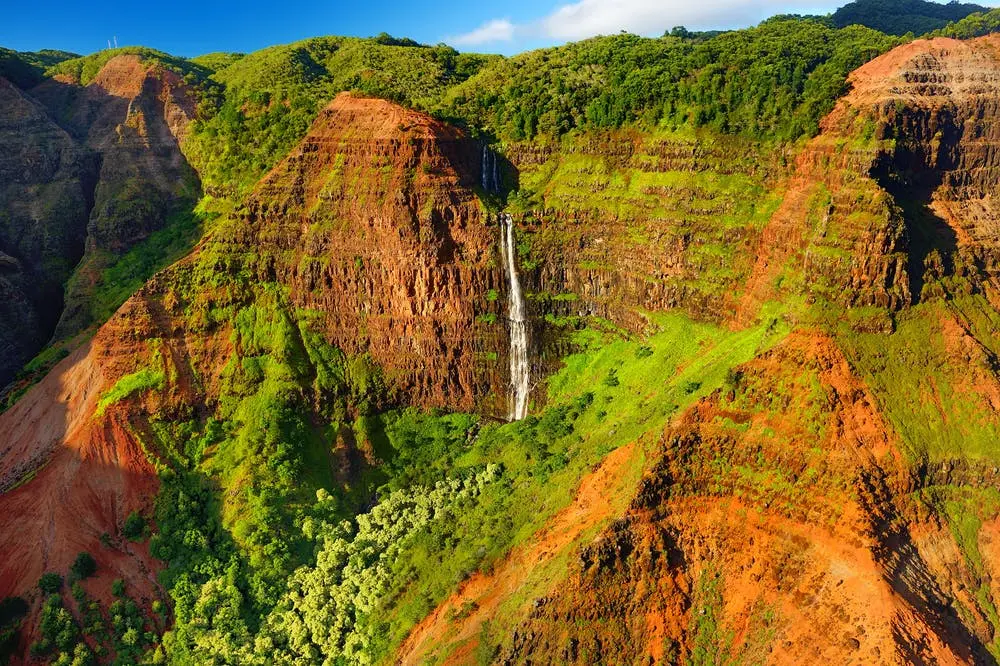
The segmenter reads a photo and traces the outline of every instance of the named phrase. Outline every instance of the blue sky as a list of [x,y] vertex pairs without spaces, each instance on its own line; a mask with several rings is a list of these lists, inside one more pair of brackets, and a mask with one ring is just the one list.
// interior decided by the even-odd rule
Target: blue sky
[[[108,40],[117,37],[119,45],[142,44],[187,57],[211,51],[252,51],[266,46],[324,34],[369,36],[383,31],[429,43],[445,41],[462,50],[509,53],[624,30],[654,36],[677,24],[693,29],[740,28],[777,13],[828,13],[847,0],[502,0],[493,4],[466,0],[300,0],[221,2],[190,0],[116,2],[111,0],[1,0],[0,46],[21,50],[58,48],[85,54],[105,47]],[[1000,0],[981,4],[1000,4]]]

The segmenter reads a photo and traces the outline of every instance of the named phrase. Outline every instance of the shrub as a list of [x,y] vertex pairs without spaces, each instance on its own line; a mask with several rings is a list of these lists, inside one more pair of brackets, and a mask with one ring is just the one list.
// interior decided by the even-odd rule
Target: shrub
[[8,663],[12,654],[17,646],[19,638],[19,628],[22,620],[29,610],[28,604],[21,597],[9,597],[0,602],[0,664]]
[[142,515],[134,511],[126,519],[122,528],[122,534],[128,539],[132,541],[138,541],[143,537],[146,525],[146,521]]
[[643,345],[636,350],[635,355],[637,359],[647,358],[653,355],[653,350],[650,346]]
[[41,576],[38,582],[38,586],[45,594],[53,594],[58,592],[61,588],[63,584],[63,578],[59,574],[52,572],[47,572]]
[[684,393],[689,395],[694,393],[700,389],[703,384],[699,381],[690,380],[684,383],[683,388]]
[[78,579],[86,579],[93,575],[97,569],[97,563],[89,553],[81,552],[76,558],[71,568],[71,573]]
[[29,609],[28,605],[24,599],[20,597],[8,597],[0,601],[0,627],[4,627],[18,621],[26,615]]

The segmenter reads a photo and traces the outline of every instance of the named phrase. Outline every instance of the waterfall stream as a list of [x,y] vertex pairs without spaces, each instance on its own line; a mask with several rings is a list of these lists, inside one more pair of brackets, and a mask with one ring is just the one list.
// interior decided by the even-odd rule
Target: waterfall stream
[[527,414],[530,385],[530,367],[528,357],[528,329],[525,313],[524,300],[516,267],[513,222],[509,215],[501,214],[501,247],[509,282],[508,304],[510,331],[510,373],[508,418],[511,422],[523,419]]
[[[530,367],[528,355],[528,325],[526,320],[524,299],[516,266],[513,222],[510,216],[502,213],[499,217],[501,228],[501,252],[508,281],[508,316],[510,328],[510,380],[508,390],[508,419],[513,422],[527,417],[528,403],[530,391]],[[499,161],[496,155],[485,143],[482,150],[481,172],[481,184],[484,191],[490,194],[500,194],[502,186]]]

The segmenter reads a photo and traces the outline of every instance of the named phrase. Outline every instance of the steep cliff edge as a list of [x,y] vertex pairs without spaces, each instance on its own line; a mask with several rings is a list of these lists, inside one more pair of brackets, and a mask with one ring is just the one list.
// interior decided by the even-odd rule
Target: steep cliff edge
[[0,77],[0,290],[4,294],[0,299],[0,388],[6,385],[18,370],[39,351],[52,334],[59,318],[63,301],[63,287],[83,253],[97,167],[92,155],[48,117],[43,107]]

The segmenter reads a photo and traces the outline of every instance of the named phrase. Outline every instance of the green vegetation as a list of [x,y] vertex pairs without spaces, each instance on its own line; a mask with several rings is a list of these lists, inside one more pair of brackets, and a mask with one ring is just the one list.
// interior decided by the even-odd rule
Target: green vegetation
[[63,61],[80,56],[63,51],[51,50],[43,50],[36,52],[18,52],[0,47],[0,76],[21,88],[29,88],[44,80],[45,71]]
[[[929,486],[918,492],[917,498],[945,519],[973,579],[970,586],[971,600],[978,614],[985,618],[993,629],[993,640],[986,646],[995,657],[1000,655],[1000,617],[990,584],[990,568],[980,545],[983,524],[1000,516],[1000,492],[993,488],[978,488],[967,486],[949,486]],[[972,620],[968,609],[961,603],[958,610],[966,621]]]
[[99,400],[95,414],[98,418],[103,415],[107,408],[136,393],[164,388],[166,377],[163,371],[146,368],[125,376],[118,380],[114,386],[102,394]]
[[86,552],[80,552],[71,567],[72,580],[80,580],[88,578],[94,575],[97,570],[97,564],[93,556]]
[[152,63],[174,72],[194,83],[203,81],[211,72],[193,61],[146,47],[123,47],[114,49],[105,49],[86,56],[60,60],[49,67],[44,74],[49,77],[60,75],[68,76],[82,85],[87,85],[93,80],[108,61],[115,57],[123,55],[134,55],[144,62]]
[[69,355],[72,342],[60,342],[48,346],[40,352],[20,370],[8,390],[7,394],[0,395],[0,413],[4,412],[15,404],[32,386],[43,378],[63,359]]
[[[385,411],[379,372],[363,357],[352,359],[322,343],[312,330],[313,314],[291,309],[281,289],[264,285],[251,303],[228,314],[235,353],[225,372],[218,413],[207,421],[158,421],[149,449],[156,454],[162,486],[150,550],[169,564],[160,579],[174,601],[175,624],[160,646],[166,659],[180,663],[222,661],[269,663],[277,656],[310,660],[320,654],[357,664],[389,654],[410,628],[469,574],[490,565],[543,526],[552,515],[571,501],[581,476],[613,449],[659,429],[680,409],[721,385],[732,368],[780,339],[784,329],[769,324],[734,333],[676,315],[654,317],[659,332],[642,342],[591,329],[577,335],[581,350],[550,383],[548,410],[516,424],[490,424],[472,415]],[[330,451],[341,446],[367,451],[376,465],[356,467],[349,483],[338,479]],[[602,384],[598,379],[615,374],[617,385]],[[347,405],[363,406],[352,418]]]
[[[154,600],[152,607],[159,616],[153,620],[147,620],[135,600],[129,597],[123,580],[117,579],[110,584],[114,601],[105,606],[89,596],[79,581],[93,576],[98,568],[96,560],[89,553],[80,553],[70,568],[70,603],[61,595],[62,577],[54,573],[45,574],[39,584],[46,596],[41,611],[38,640],[30,647],[31,656],[59,666],[95,666],[99,663],[114,666],[129,666],[133,664],[159,663],[152,649],[163,629],[162,603]],[[7,629],[14,629],[28,608],[23,600],[13,599],[0,603],[0,649],[4,649],[4,641],[10,639]]]
[[41,637],[31,648],[32,655],[42,657],[58,652],[58,657],[53,661],[84,665],[92,662],[89,650],[81,639],[80,630],[69,610],[64,607],[62,598],[57,594],[51,594],[42,605],[40,628]]
[[[246,54],[213,53],[188,61],[148,49],[121,49],[47,64],[48,72],[90,82],[109,58],[126,52],[178,72],[200,90],[199,118],[183,146],[210,193],[195,210],[171,213],[165,227],[120,257],[99,257],[100,278],[91,303],[93,321],[104,321],[149,278],[205,241],[189,260],[163,274],[170,315],[183,316],[189,342],[206,332],[225,349],[225,367],[211,377],[195,362],[183,370],[212,389],[208,404],[183,404],[132,424],[160,478],[154,515],[130,514],[120,526],[125,540],[150,538],[149,551],[166,563],[159,579],[173,606],[153,603],[154,617],[145,619],[120,578],[112,582],[107,624],[78,581],[96,573],[97,561],[82,552],[70,571],[77,616],[64,606],[59,574],[43,575],[42,636],[33,653],[80,665],[94,660],[85,637],[117,663],[372,663],[389,657],[411,628],[472,573],[491,568],[571,502],[581,479],[611,452],[625,444],[657,441],[678,412],[715,393],[724,413],[711,424],[722,438],[735,433],[750,442],[812,442],[816,450],[802,459],[777,461],[691,454],[691,466],[710,493],[757,494],[774,510],[806,511],[808,495],[845,482],[832,473],[820,479],[818,447],[828,428],[830,400],[813,367],[787,377],[743,377],[737,369],[783,340],[791,325],[775,308],[764,308],[759,325],[738,331],[693,320],[682,313],[644,313],[648,331],[640,340],[599,319],[561,319],[575,349],[546,383],[545,409],[516,424],[495,423],[479,416],[400,409],[389,378],[368,354],[348,354],[326,342],[323,314],[296,308],[287,286],[259,279],[273,272],[275,256],[230,242],[244,222],[234,212],[249,189],[301,139],[323,105],[342,89],[384,97],[438,114],[500,141],[550,143],[564,150],[524,170],[510,205],[518,213],[552,208],[582,218],[598,210],[625,226],[627,247],[644,247],[676,230],[691,271],[649,281],[708,298],[726,298],[750,268],[744,245],[770,219],[783,194],[771,178],[788,166],[781,145],[811,135],[845,89],[847,73],[901,41],[863,26],[834,28],[829,20],[782,16],[750,29],[713,35],[676,30],[656,40],[621,34],[505,58],[465,54],[382,35],[369,39],[323,37]],[[996,335],[1000,320],[983,299],[924,304],[900,318],[893,336],[838,329],[851,362],[874,392],[913,460],[994,459],[1000,425],[989,407],[962,386],[937,323],[948,308],[961,308],[981,340]],[[691,664],[724,663],[733,648],[733,633],[721,625],[723,579],[707,569],[694,590]],[[129,397],[173,389],[177,370],[153,339],[148,356],[99,397],[96,416]],[[962,499],[941,504],[969,566],[985,578],[977,537],[983,519]],[[551,225],[517,238],[522,267],[531,271],[574,231]],[[503,606],[480,638],[479,654],[495,656],[524,597]],[[729,417],[742,409],[770,417],[792,409],[797,417],[794,433]],[[949,29],[969,33],[992,29],[989,15],[974,15]],[[584,150],[596,136],[606,146],[627,146],[627,159]],[[773,617],[763,610],[751,640],[766,645]],[[579,269],[600,271],[602,255],[581,250]],[[697,170],[666,162],[672,151],[699,160]],[[576,301],[580,294],[531,294],[534,301]],[[997,627],[996,610],[987,596],[978,607]],[[564,576],[565,552],[545,574]],[[48,367],[62,351],[52,350],[33,367]],[[0,624],[0,648],[8,640],[13,621]],[[643,467],[636,465],[627,481],[634,491]]]
[[242,192],[252,186],[258,178],[281,159],[303,137],[319,110],[341,91],[349,90],[399,101],[418,108],[428,108],[450,86],[468,78],[492,58],[483,55],[461,54],[447,46],[424,47],[407,40],[321,37],[269,48],[239,57],[225,58],[213,57],[207,62],[216,68],[210,79],[220,91],[197,125],[185,149],[207,185],[217,191]]
[[925,302],[898,317],[895,332],[890,335],[843,330],[839,337],[851,363],[879,400],[879,405],[901,438],[911,461],[941,462],[959,458],[978,461],[996,461],[1000,456],[996,443],[1000,438],[1000,420],[986,397],[974,388],[975,376],[992,372],[989,357],[964,359],[962,364],[955,364],[953,355],[963,336],[956,323],[948,333],[943,324],[957,315],[970,326],[970,332],[990,349],[1000,349],[1000,320],[995,309],[981,296],[967,296],[950,301],[936,300]]
[[8,597],[0,601],[0,663],[7,663],[17,646],[19,638],[19,630],[23,620],[28,613],[29,607],[26,601],[19,597]]
[[667,36],[656,40],[627,35],[597,38],[495,61],[448,93],[442,113],[486,129],[505,140],[560,136],[574,129],[614,128],[629,124],[651,127],[707,126],[721,131],[759,138],[790,139],[817,132],[819,122],[845,90],[846,75],[862,64],[898,44],[899,40],[857,25],[839,31],[815,19],[790,17],[772,19],[755,28],[724,33],[708,39]]
[[182,210],[169,215],[163,227],[119,257],[107,256],[102,263],[106,264],[90,298],[90,318],[92,322],[101,323],[107,321],[119,307],[157,272],[187,255],[218,216],[216,208],[220,205],[210,197],[205,197],[193,211]]
[[[338,91],[349,90],[399,101],[508,140],[560,136],[574,129],[604,129],[637,124],[646,128],[692,126],[769,139],[792,139],[817,131],[818,122],[844,90],[847,73],[900,42],[894,38],[855,25],[840,31],[814,19],[787,17],[766,22],[755,28],[715,35],[677,32],[655,40],[626,35],[594,39],[508,58],[459,53],[444,45],[429,47],[385,36],[369,39],[322,37],[245,54],[211,54],[186,62],[186,73],[203,82],[200,118],[184,149],[212,192],[243,193],[295,145],[320,110]],[[86,80],[105,57],[61,62],[59,68]],[[184,68],[157,53],[142,53],[173,68]]]
[[[563,138],[560,150],[543,163],[526,165],[519,174],[520,190],[508,207],[531,217],[539,209],[554,209],[581,219],[613,220],[626,228],[615,234],[614,247],[589,241],[590,225],[547,223],[524,239],[534,257],[563,257],[567,248],[581,247],[575,261],[581,270],[602,270],[632,252],[649,257],[675,256],[681,246],[684,258],[670,270],[642,276],[658,288],[697,292],[713,299],[727,299],[752,269],[752,259],[744,250],[743,242],[763,228],[783,199],[783,187],[775,176],[782,171],[779,148],[740,137],[723,136],[707,130],[688,130],[654,132],[638,140],[623,131]],[[625,153],[629,157],[610,159],[593,145],[597,140],[605,153]],[[536,298],[564,299],[563,295],[539,294]]]
[[969,39],[995,33],[1000,31],[1000,8],[989,11],[972,14],[933,33],[933,35],[961,39]]
[[132,541],[137,541],[141,540],[145,533],[146,527],[146,521],[144,517],[137,512],[132,512],[126,519],[122,527],[122,535],[126,538]]
[[722,579],[718,573],[707,569],[701,573],[695,593],[689,631],[693,636],[693,645],[689,663],[693,666],[720,666],[729,663],[728,656],[731,650],[735,632],[719,627],[719,616],[723,610]]
[[832,24],[838,28],[855,24],[862,25],[890,35],[904,35],[908,33],[919,35],[943,28],[949,23],[962,20],[972,14],[989,11],[989,8],[969,3],[961,3],[956,0],[946,3],[941,3],[928,0],[856,0],[838,9],[831,17]]
[[47,572],[40,577],[38,584],[39,589],[46,594],[53,594],[59,592],[63,584],[63,578],[59,574],[52,572]]
[[231,65],[246,55],[243,53],[213,52],[189,59],[193,63],[209,70],[214,73]]

